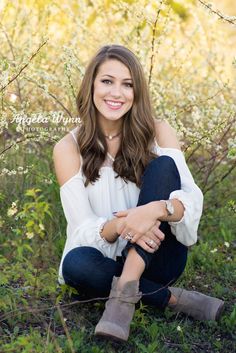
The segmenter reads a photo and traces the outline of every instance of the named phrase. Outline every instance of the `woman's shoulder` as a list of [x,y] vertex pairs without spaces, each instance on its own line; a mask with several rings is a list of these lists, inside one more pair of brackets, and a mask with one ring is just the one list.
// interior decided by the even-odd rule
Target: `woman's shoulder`
[[77,153],[79,152],[78,149],[78,144],[77,140],[78,136],[79,127],[76,127],[67,132],[67,134],[62,137],[55,145],[54,148],[57,150],[62,150],[66,149],[66,151],[70,150],[73,151],[77,151]]
[[74,139],[71,133],[69,132],[56,143],[53,149],[53,160],[56,174],[58,182],[61,186],[69,179],[74,175],[79,172],[81,165],[81,159],[77,144],[76,144]]
[[61,152],[60,153],[64,151],[67,152],[72,151],[70,152],[77,151],[78,154],[78,144],[74,143],[76,142],[75,139],[76,136],[74,131],[72,130],[71,130],[58,141],[56,143],[54,146],[54,147],[53,151],[57,152]]
[[155,133],[157,145],[161,148],[172,148],[181,150],[181,147],[175,130],[167,121],[158,119],[155,119]]

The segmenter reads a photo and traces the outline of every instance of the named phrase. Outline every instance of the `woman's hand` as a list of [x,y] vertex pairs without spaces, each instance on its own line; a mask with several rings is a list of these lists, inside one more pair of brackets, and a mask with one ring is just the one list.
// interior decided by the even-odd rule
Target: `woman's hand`
[[144,235],[136,241],[136,243],[148,252],[153,253],[158,250],[158,249],[165,237],[165,234],[159,229],[160,223],[160,221],[157,221],[154,227]]
[[140,238],[146,234],[156,224],[157,218],[157,214],[156,209],[154,213],[153,205],[149,202],[148,204],[129,209],[124,211],[120,211],[115,214],[115,216],[120,218],[124,220],[120,225],[118,232],[122,238],[126,238],[129,233],[132,238],[130,243],[135,243]]

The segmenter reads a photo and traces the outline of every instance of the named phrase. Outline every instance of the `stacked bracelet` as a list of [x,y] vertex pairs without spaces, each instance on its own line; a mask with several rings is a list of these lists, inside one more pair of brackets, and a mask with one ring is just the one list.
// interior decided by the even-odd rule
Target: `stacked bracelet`
[[106,221],[102,223],[99,228],[99,233],[100,237],[104,240],[103,241],[108,243],[108,242],[102,234],[104,227],[107,222],[108,221]]

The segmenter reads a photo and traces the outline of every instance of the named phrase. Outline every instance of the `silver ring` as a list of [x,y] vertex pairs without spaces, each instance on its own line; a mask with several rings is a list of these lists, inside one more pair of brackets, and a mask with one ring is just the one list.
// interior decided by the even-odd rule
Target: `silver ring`
[[149,246],[152,246],[156,243],[152,240],[150,240],[147,242]]
[[132,240],[133,237],[130,232],[129,232],[125,234],[125,239],[128,241]]

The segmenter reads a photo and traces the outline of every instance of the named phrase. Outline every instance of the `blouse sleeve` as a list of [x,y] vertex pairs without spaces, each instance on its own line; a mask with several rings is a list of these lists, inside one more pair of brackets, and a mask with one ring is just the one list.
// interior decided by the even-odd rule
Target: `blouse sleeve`
[[169,222],[172,232],[176,237],[178,241],[187,246],[191,246],[197,242],[197,232],[203,208],[203,195],[201,190],[195,183],[191,173],[186,163],[184,155],[180,150],[172,148],[161,148],[163,155],[167,155],[173,158],[175,162],[180,175],[181,183],[181,190],[176,190],[171,193],[169,199],[174,199],[175,198],[179,200],[183,203],[185,209],[184,214],[181,220],[177,222]]
[[99,233],[99,230],[102,224],[107,221],[107,217],[100,217],[94,214],[89,201],[86,188],[85,188],[82,175],[80,171],[60,187],[60,196],[63,209],[68,226],[69,232],[67,230],[67,237],[69,237],[70,247],[73,248],[79,246],[89,246],[94,247],[101,251],[104,255],[113,257],[117,247],[118,242],[110,243],[102,239]]

